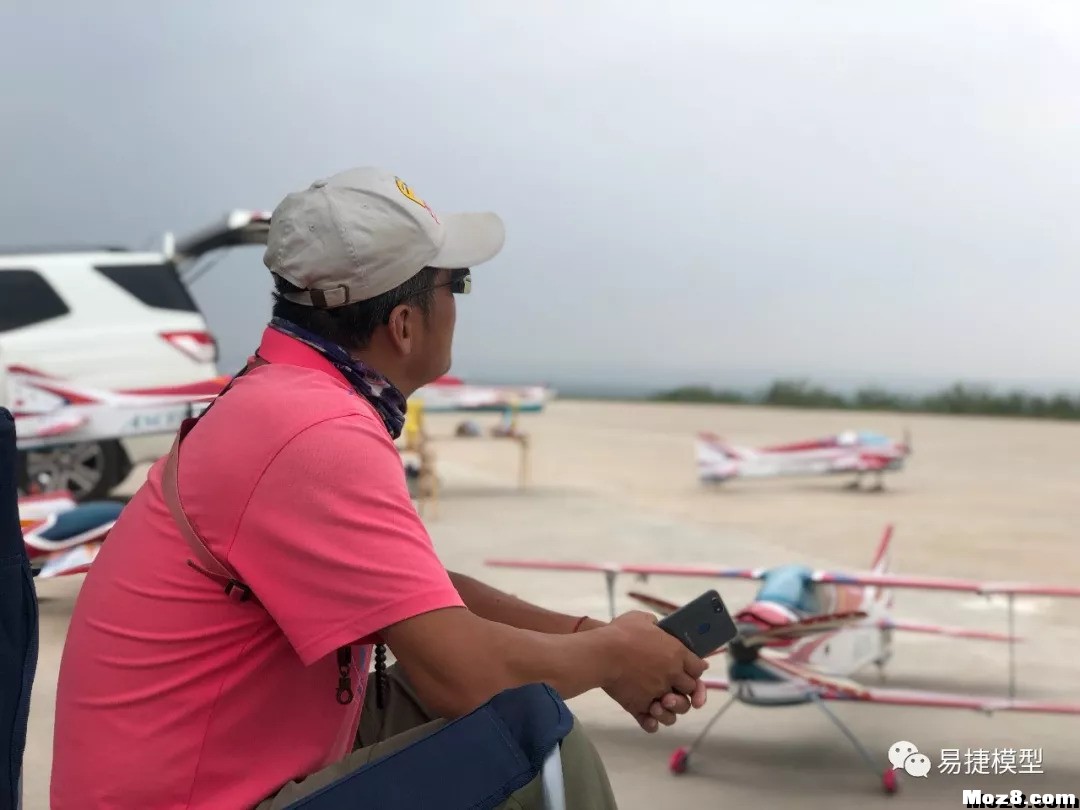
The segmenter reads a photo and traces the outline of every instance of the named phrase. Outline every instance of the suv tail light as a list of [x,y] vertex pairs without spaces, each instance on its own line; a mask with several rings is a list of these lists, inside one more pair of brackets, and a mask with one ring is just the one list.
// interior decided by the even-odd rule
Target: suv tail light
[[218,348],[217,343],[213,335],[205,331],[171,331],[159,333],[161,337],[171,345],[197,362],[207,362],[216,363],[218,358]]

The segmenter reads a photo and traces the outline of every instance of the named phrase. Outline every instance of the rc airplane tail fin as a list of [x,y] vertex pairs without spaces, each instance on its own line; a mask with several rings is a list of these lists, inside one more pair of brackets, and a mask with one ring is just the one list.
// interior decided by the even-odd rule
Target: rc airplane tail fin
[[[890,547],[895,527],[891,523],[886,525],[871,563],[871,569],[874,574],[883,575],[888,573],[891,560]],[[874,601],[888,608],[892,606],[893,598],[892,591],[884,587],[878,587],[874,596]]]
[[880,540],[871,565],[872,572],[876,574],[882,574],[887,573],[889,569],[890,559],[889,549],[893,535],[894,527],[892,524],[888,524],[885,528],[884,532]]
[[732,446],[714,433],[703,431],[697,434],[696,451],[696,462],[699,478],[704,481],[721,482],[738,475],[739,462],[746,458],[746,452]]
[[706,448],[713,453],[720,454],[732,460],[744,459],[748,454],[746,449],[736,447],[714,432],[706,431],[699,431],[697,435],[699,446]]

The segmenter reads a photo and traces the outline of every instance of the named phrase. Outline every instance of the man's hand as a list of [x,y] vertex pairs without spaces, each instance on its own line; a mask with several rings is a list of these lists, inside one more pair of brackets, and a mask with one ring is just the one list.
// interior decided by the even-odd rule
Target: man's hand
[[605,630],[617,630],[616,673],[604,687],[605,691],[637,719],[642,728],[650,733],[658,729],[659,724],[672,725],[677,715],[704,704],[705,694],[700,677],[708,667],[708,663],[691,652],[677,640],[656,626],[657,617],[642,611],[631,611],[616,618]]
[[649,733],[655,733],[661,724],[668,726],[674,725],[677,719],[677,715],[686,713],[692,708],[698,709],[705,705],[707,696],[707,690],[704,683],[699,680],[697,687],[692,695],[688,697],[674,693],[667,694],[663,698],[652,703],[647,715],[634,715],[642,729]]
[[[609,623],[588,617],[579,622],[580,617],[551,611],[529,603],[494,588],[464,574],[450,572],[452,582],[471,612],[489,620],[522,629],[555,634],[591,631],[606,627]],[[699,683],[688,697],[669,690],[662,693],[642,712],[630,712],[645,731],[652,733],[658,730],[660,724],[671,726],[679,715],[705,705],[705,690]],[[606,688],[608,695],[621,704],[617,692]],[[651,623],[655,625],[656,619],[649,614],[640,614],[648,616]]]
[[[661,724],[668,726],[674,725],[678,715],[687,713],[691,708],[698,709],[705,705],[707,698],[707,690],[704,684],[699,680],[696,690],[689,697],[671,692],[651,704],[648,713],[633,715],[642,729],[649,733],[655,733]],[[591,630],[606,626],[607,622],[588,617],[581,623],[579,632]],[[610,697],[616,698],[610,691],[605,690]]]

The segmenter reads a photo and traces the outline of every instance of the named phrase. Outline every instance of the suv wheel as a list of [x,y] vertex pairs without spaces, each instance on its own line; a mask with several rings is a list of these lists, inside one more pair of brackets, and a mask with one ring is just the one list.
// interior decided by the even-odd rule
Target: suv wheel
[[92,500],[104,498],[127,477],[131,466],[126,453],[120,443],[114,440],[99,443],[89,442],[55,446],[38,450],[20,452],[20,489],[25,492],[51,492],[68,490],[76,501]]

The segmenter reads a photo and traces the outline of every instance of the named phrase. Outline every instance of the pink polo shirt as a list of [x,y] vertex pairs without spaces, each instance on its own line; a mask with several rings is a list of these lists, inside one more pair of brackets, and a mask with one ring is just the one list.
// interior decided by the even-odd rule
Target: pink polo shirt
[[[253,806],[286,783],[341,759],[349,750],[359,721],[372,641],[380,629],[426,611],[463,605],[410,501],[400,458],[379,416],[330,363],[307,346],[267,328],[259,353],[271,363],[248,372],[210,409],[184,440],[178,479],[186,513],[208,546],[249,584],[262,603],[237,603],[225,597],[219,584],[188,567],[189,549],[173,522],[160,490],[163,461],[158,461],[108,537],[77,598],[61,663],[57,693],[51,797],[53,810],[241,808]],[[343,706],[336,701],[338,646],[359,641],[353,649],[353,703]]]

